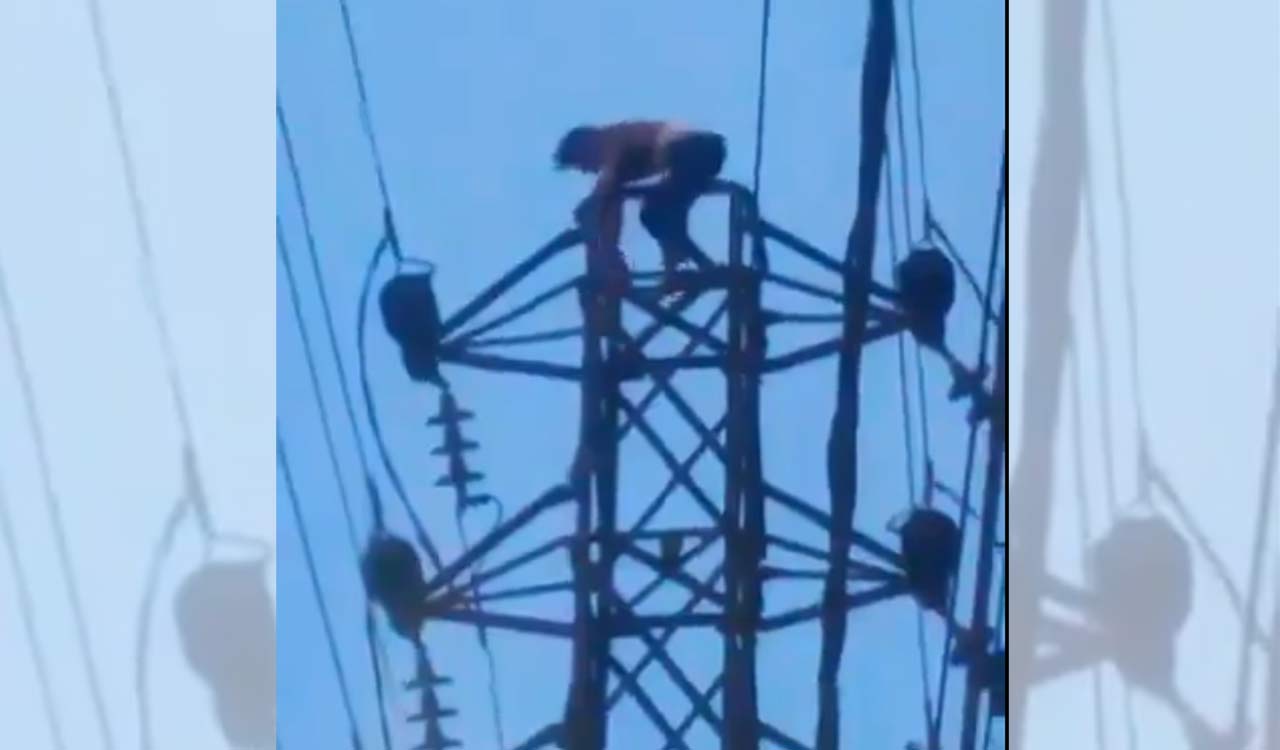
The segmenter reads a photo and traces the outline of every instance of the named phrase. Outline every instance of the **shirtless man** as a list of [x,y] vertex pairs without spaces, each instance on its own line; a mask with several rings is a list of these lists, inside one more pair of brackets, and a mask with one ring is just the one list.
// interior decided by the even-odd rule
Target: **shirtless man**
[[554,158],[558,169],[573,169],[598,175],[593,192],[575,209],[575,218],[587,238],[588,273],[605,277],[613,290],[624,291],[628,282],[627,268],[618,246],[622,225],[622,189],[628,184],[662,174],[663,178],[644,199],[639,219],[661,247],[663,266],[668,276],[687,260],[705,268],[713,264],[689,236],[688,215],[694,202],[716,179],[727,155],[724,137],[714,133],[686,129],[668,122],[631,121],[604,126],[585,126],[574,128],[561,139]]

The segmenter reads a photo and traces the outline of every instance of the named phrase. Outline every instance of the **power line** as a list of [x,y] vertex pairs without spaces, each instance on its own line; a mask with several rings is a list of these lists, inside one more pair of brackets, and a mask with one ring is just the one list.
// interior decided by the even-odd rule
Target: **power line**
[[[919,150],[919,167],[923,205],[922,230],[925,239],[936,233],[943,242],[943,248],[969,283],[976,296],[983,298],[982,291],[964,259],[956,250],[946,233],[933,214],[927,170],[927,150],[923,119],[924,101],[922,77],[919,66],[914,0],[907,0],[909,37],[911,42],[911,58],[912,76],[915,92],[914,112]],[[900,84],[901,70],[895,49],[894,66],[896,111],[899,139],[905,152],[907,148],[904,129],[903,98]],[[902,169],[908,226],[911,222],[907,174],[909,170],[904,157]],[[997,320],[987,304],[983,310],[983,316],[994,325]],[[923,393],[924,385],[922,380],[921,387]]]
[[[344,30],[356,83],[362,124],[369,145],[379,189],[387,214],[392,214],[392,205],[386,177],[386,173],[372,120],[372,114],[362,65],[359,55],[347,0],[339,0]],[[399,248],[393,248],[393,252],[399,254]]]
[[340,499],[344,517],[353,554],[359,556],[359,544],[344,473],[339,460],[327,408],[313,351],[313,345],[306,326],[296,278],[280,220],[277,215],[276,224],[277,256],[285,273],[290,303],[303,348],[304,359],[318,415],[321,422],[321,430]]
[[29,580],[17,546],[17,537],[2,480],[0,483],[0,529],[14,574],[18,597],[18,609],[22,619],[41,694],[51,738],[57,750],[66,750],[67,746],[63,736],[42,641],[35,620],[35,615]]
[[768,68],[768,56],[772,11],[772,0],[763,0],[760,38],[758,88],[757,99],[755,143],[755,152],[753,168],[753,193],[758,204],[760,198],[761,176],[765,129],[765,120]]
[[[893,72],[895,111],[899,148],[899,165],[902,183],[901,198],[906,223],[904,234],[909,250],[912,243],[911,234],[913,227],[911,208],[911,195],[909,175],[909,150],[905,133],[905,122],[901,80],[901,68],[898,62],[897,47],[895,44]],[[921,346],[917,340],[913,346],[921,419],[921,442],[925,463],[932,464],[930,438],[931,434],[927,394],[927,380],[923,363],[923,352]],[[899,258],[896,240],[892,243],[895,265]],[[928,197],[927,185],[922,185],[927,212]],[[927,220],[921,230],[923,236],[928,236]],[[888,192],[891,207],[893,198],[891,187]],[[920,158],[923,164],[924,156],[922,144]],[[906,381],[905,366],[901,377]]]
[[[345,34],[358,92],[362,124],[368,140],[388,224],[394,226],[392,203],[387,185],[385,171],[372,120],[371,108],[363,69],[360,59],[347,0],[339,0]],[[501,710],[496,691],[496,671],[493,654],[488,645],[487,640],[482,637],[482,645],[488,662],[490,674],[490,696],[493,706],[495,731],[500,747],[505,747],[501,717]],[[392,242],[390,249],[397,260],[405,260],[398,242]],[[414,511],[401,491],[401,496],[411,517]],[[283,110],[278,106],[278,111],[283,126]],[[757,172],[759,160],[759,145],[757,145]],[[428,546],[427,550],[434,558],[434,551]],[[300,180],[296,180],[298,188],[301,192]],[[291,164],[295,163],[291,154]],[[425,540],[425,530],[422,534]]]
[[[369,379],[366,346],[367,313],[370,306],[373,284],[382,256],[393,243],[390,236],[384,236],[367,264],[357,305],[356,337],[357,357],[360,363],[360,378],[366,417],[386,475],[412,526],[415,538],[437,572],[444,569],[444,563],[437,548],[431,540],[424,525],[413,507],[402,479],[390,455],[373,400],[372,387]],[[375,513],[375,524],[381,527],[382,519],[381,505],[371,476],[369,482],[370,493]]]
[[[161,300],[155,257],[133,156],[124,120],[118,85],[113,71],[100,3],[96,0],[86,0],[98,61],[112,123],[117,150],[121,162],[135,235],[141,256],[142,286],[150,314],[157,331],[174,410],[184,441],[194,450],[194,432],[179,373],[178,358]],[[215,534],[212,516],[202,493],[183,499],[190,503],[202,534],[209,540]]]
[[143,593],[138,609],[139,613],[138,628],[135,644],[135,691],[138,704],[139,732],[139,743],[142,750],[149,750],[154,746],[151,734],[150,699],[147,683],[148,677],[148,650],[150,643],[150,623],[155,600],[159,590],[161,570],[164,560],[172,546],[180,526],[188,511],[195,504],[180,498],[171,508],[162,527],[160,537],[154,548],[151,561],[147,569]]
[[[910,168],[902,108],[901,68],[897,64],[897,51],[893,57],[893,100],[895,109],[900,160],[899,169],[902,176],[902,212],[906,219],[905,237],[910,252],[911,236],[911,207]],[[932,463],[933,458],[929,440],[929,417],[928,382],[924,374],[924,354],[918,341],[912,346],[915,357],[915,376],[919,391],[920,407],[920,440],[925,462]],[[890,233],[893,234],[893,182],[891,172],[885,172],[888,183],[887,197],[890,202]],[[900,261],[900,253],[896,238],[891,238],[890,246],[895,264]],[[902,380],[906,381],[906,363],[902,367]],[[899,348],[905,347],[900,336]],[[927,233],[929,228],[924,228],[923,232]]]
[[[173,407],[183,442],[184,470],[189,481],[198,466],[190,409],[184,394],[175,346],[161,299],[154,248],[148,227],[146,206],[142,198],[137,170],[124,119],[122,103],[110,53],[101,6],[98,0],[86,0],[99,71],[107,102],[117,152],[120,159],[134,232],[140,255],[141,285],[149,314],[156,329]],[[216,534],[214,521],[205,494],[197,489],[182,494],[169,514],[149,566],[140,611],[135,676],[140,724],[140,743],[143,748],[151,747],[149,704],[147,692],[146,656],[149,640],[150,615],[158,585],[160,570],[172,544],[178,525],[189,510],[207,546],[211,544]],[[107,747],[113,746],[95,677],[92,682],[99,719],[108,738]]]
[[77,641],[103,745],[110,750],[115,746],[97,667],[90,643],[86,617],[72,560],[59,498],[55,489],[48,447],[28,361],[21,339],[20,328],[10,294],[6,272],[0,263],[0,317],[4,317],[9,337],[11,354],[24,404],[46,508],[52,527],[56,551],[63,574],[66,593],[70,603]]
[[[1151,476],[1147,440],[1148,436],[1141,382],[1139,343],[1131,208],[1125,170],[1125,158],[1114,24],[1110,4],[1104,0],[1101,4],[1106,69],[1110,99],[1110,127],[1113,143],[1117,193],[1120,210],[1125,286],[1125,300],[1130,339],[1131,387],[1137,425],[1139,453],[1139,477],[1138,496],[1140,500],[1147,500]],[[1138,747],[1137,729],[1131,687],[1124,680],[1125,715],[1130,748]],[[1246,626],[1246,634],[1253,625],[1251,617]]]
[[[1003,138],[1004,147],[999,181],[997,189],[985,291],[982,303],[984,310],[989,310],[995,293],[997,269],[999,264],[1001,240],[1004,236],[1007,177],[1007,162],[1008,140],[1006,131]],[[952,586],[947,621],[947,634],[944,645],[938,695],[938,709],[935,717],[934,734],[938,734],[945,708],[951,654],[955,638],[954,625],[958,603],[958,580]],[[973,473],[975,465],[979,421],[970,426],[961,494],[960,538],[963,545],[971,511],[971,494]],[[985,324],[980,327],[979,348],[977,360],[980,367],[985,367],[991,327]]]
[[[908,490],[912,504],[919,500],[916,482],[916,464],[912,428],[913,420],[908,383],[905,336],[899,335],[896,339],[898,354],[899,382],[904,424],[905,449],[908,469],[907,474]],[[892,198],[893,188],[892,170],[885,170],[887,202],[886,211],[891,257],[896,266],[900,258]]]
[[[897,342],[900,396],[903,414],[903,430],[906,459],[906,477],[909,496],[909,507],[914,509],[921,500],[921,496],[917,494],[915,450],[912,437],[913,421],[908,381],[905,335],[898,335]],[[932,686],[928,665],[928,653],[923,610],[917,609],[917,645],[920,661],[924,723],[927,728],[933,728],[933,713],[931,692]],[[894,214],[893,197],[894,193],[892,169],[885,169],[886,189],[886,211],[891,257],[896,266],[900,257],[899,241]],[[926,487],[923,495],[927,497],[931,488]],[[930,748],[937,744],[930,737]]]
[[[908,175],[909,171],[908,149],[905,134],[901,80],[901,70],[897,58],[897,48],[895,44],[895,49],[893,65],[893,75],[895,114],[895,120],[898,138],[900,154],[899,166],[902,183],[902,204],[906,222],[905,234],[909,246],[911,243],[912,221],[909,179]],[[892,205],[892,194],[889,199]]]
[[[353,558],[359,568],[359,545],[344,474],[338,459],[327,407],[321,386],[312,343],[307,328],[302,310],[297,282],[279,218],[277,216],[277,254],[285,271],[291,305],[302,342],[304,355],[330,461],[340,497],[352,550]],[[376,628],[371,620],[372,614],[366,604],[366,632],[378,698],[380,717],[386,749],[390,750],[390,740],[387,728],[387,709],[381,683],[381,673],[378,657],[379,648],[385,651],[385,645],[377,636]]]
[[[1075,483],[1072,489],[1079,512],[1079,523],[1080,551],[1083,559],[1087,559],[1093,526],[1089,504],[1084,446],[1084,433],[1082,409],[1082,397],[1083,379],[1081,374],[1079,350],[1073,333],[1067,368],[1071,385],[1069,392],[1071,405],[1069,410]],[[1103,701],[1101,665],[1094,665],[1090,671],[1094,696],[1095,740],[1098,750],[1108,750]]]
[[320,266],[317,245],[297,157],[281,99],[277,95],[276,104],[277,121],[294,187],[294,192],[298,205],[314,282],[320,299],[327,338],[337,373],[346,415],[351,429],[363,472],[368,479],[372,477],[371,467],[358,424],[347,374],[337,336],[333,313],[324,276]]
[[378,631],[372,606],[365,606],[365,623],[366,641],[369,649],[374,679],[375,697],[379,707],[379,727],[384,748],[390,750],[392,745],[391,740],[382,666],[382,660],[386,659],[385,643],[378,637]]
[[[355,412],[355,405],[337,336],[335,319],[324,274],[320,264],[318,247],[298,159],[282,101],[277,95],[276,106],[277,122],[298,206],[310,268],[321,305],[325,330],[339,385],[344,409],[365,479],[375,528],[382,523],[381,501],[377,496],[371,464]],[[299,328],[303,333],[308,366],[317,391],[317,404],[323,420],[327,421],[327,407],[319,396],[316,359],[307,334],[303,315],[296,298],[297,281],[283,238],[283,232],[277,219],[279,251],[285,263]],[[380,651],[385,655],[385,643],[376,636],[376,624],[371,612],[366,612],[366,636],[372,659],[375,684],[380,711],[379,719],[384,744],[390,743],[382,669],[376,652]],[[398,495],[412,523],[422,538],[425,533],[408,499],[401,490]],[[344,509],[348,514],[348,523],[354,526],[343,491]],[[339,477],[340,487],[344,485]]]
[[[895,44],[893,75],[895,110],[899,149],[899,166],[901,177],[901,199],[905,220],[904,234],[910,251],[912,229],[911,196],[909,176],[909,150],[905,134],[901,80],[901,70],[897,58],[897,48]],[[924,371],[922,349],[918,341],[913,346],[921,422],[921,445],[926,465],[932,464],[926,375]],[[903,337],[898,337],[900,366],[900,376],[905,395],[908,381],[905,360],[905,343]],[[887,170],[890,225],[891,236],[894,232],[893,221],[893,194],[891,173]],[[899,262],[900,254],[896,237],[891,237],[891,250],[895,265]],[[926,488],[924,492],[927,498],[932,488]],[[922,234],[927,233],[927,228],[922,228]],[[912,458],[912,472],[915,465]]]
[[[482,625],[477,628],[477,635],[486,663],[488,682],[487,688],[492,717],[493,729],[499,750],[507,749],[502,708],[500,699],[497,661],[487,635],[487,629]],[[477,559],[475,572],[471,576],[472,580],[471,584],[472,594],[475,598],[475,607],[478,612],[483,612],[483,605],[481,599],[481,588],[474,580],[483,574],[483,557]],[[457,527],[464,555],[469,554],[471,547],[460,512],[457,517]],[[502,506],[498,504],[498,516],[493,526],[495,530],[501,525],[502,515]]]
[[[999,634],[1003,631],[1007,612],[1007,570],[1008,560],[1007,553],[1004,562],[1006,573],[1002,580],[999,598],[998,610],[996,618],[995,632]],[[992,731],[995,717],[995,713],[989,710],[985,722],[983,746],[984,750],[989,750],[994,733]],[[1008,679],[1006,674],[1003,678]]]
[[1132,215],[1125,169],[1125,152],[1120,104],[1119,80],[1114,25],[1109,1],[1102,4],[1103,15],[1104,47],[1106,54],[1106,69],[1109,84],[1108,89],[1110,101],[1110,127],[1115,155],[1116,183],[1120,211],[1125,273],[1125,292],[1127,320],[1130,331],[1131,358],[1133,363],[1131,370],[1131,383],[1133,399],[1142,440],[1146,440],[1146,424],[1144,415],[1139,365],[1137,309],[1134,266]]
[[324,633],[343,704],[348,717],[353,738],[359,738],[358,725],[344,669],[339,655],[333,627],[317,571],[314,555],[283,440],[279,423],[277,421],[277,463],[283,478],[286,493],[302,544],[304,558],[313,592],[319,611]]
[[917,136],[920,146],[920,166],[922,190],[924,191],[924,199],[926,215],[929,211],[930,201],[927,174],[927,153],[923,120],[924,99],[922,89],[922,79],[919,66],[915,14],[915,0],[907,0],[908,8],[908,21],[909,35],[911,42],[911,62],[915,87]]
[[[276,105],[277,121],[293,181],[307,243],[308,254],[315,284],[319,295],[331,351],[337,371],[344,405],[365,476],[375,527],[381,524],[382,512],[371,467],[355,414],[354,402],[347,379],[346,370],[338,343],[333,311],[330,302],[324,275],[320,267],[319,256],[298,161],[281,99],[277,96]],[[387,459],[384,463],[397,495],[425,551],[437,568],[442,567],[440,559],[412,505],[392,465]],[[380,445],[383,440],[369,404],[370,428],[376,443]],[[361,312],[359,320],[363,323],[363,312],[368,303],[366,288],[359,302]],[[382,249],[371,260],[368,271],[371,280]],[[357,350],[361,352],[360,345],[364,333],[360,329],[357,336]],[[382,248],[391,243],[385,237]]]

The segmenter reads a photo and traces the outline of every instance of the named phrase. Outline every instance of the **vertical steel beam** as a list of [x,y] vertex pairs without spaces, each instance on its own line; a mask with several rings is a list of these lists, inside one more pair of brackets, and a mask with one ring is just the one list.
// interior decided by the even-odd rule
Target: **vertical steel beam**
[[570,547],[571,565],[574,583],[574,621],[571,681],[562,742],[566,750],[604,750],[603,737],[601,732],[603,703],[595,701],[598,672],[595,665],[599,653],[594,643],[598,637],[593,596],[596,589],[591,553],[591,541],[594,535],[593,493],[592,478],[598,466],[600,407],[603,373],[600,348],[602,339],[597,288],[588,277],[580,285],[579,296],[584,322],[582,365],[583,373],[578,451],[571,472],[571,480],[577,499],[576,528]]
[[[762,265],[767,263],[762,246],[753,246],[753,268],[744,269],[741,294],[742,357],[741,362],[742,456],[739,466],[743,507],[741,604],[742,610],[742,710],[744,715],[743,746],[746,750],[757,750],[760,743],[760,721],[757,682],[757,644],[763,609],[763,581],[760,570],[766,550],[766,539],[760,422],[761,373],[766,349],[761,294],[762,274],[768,269]],[[741,236],[744,227],[756,227],[755,202],[745,202],[737,213],[737,231]]]
[[749,677],[741,643],[741,630],[743,619],[741,590],[744,577],[744,558],[742,540],[742,478],[740,469],[743,457],[744,419],[742,378],[743,362],[743,325],[742,262],[743,240],[739,214],[740,198],[735,194],[730,196],[728,312],[727,350],[725,364],[727,415],[725,444],[726,459],[724,504],[722,516],[726,560],[725,565],[726,597],[723,651],[725,687],[722,697],[724,731],[721,738],[723,750],[745,750],[743,726],[745,719],[754,724],[757,716],[745,717],[744,687]]
[[1007,295],[1001,312],[999,340],[997,346],[995,383],[993,389],[993,407],[989,429],[987,464],[979,541],[979,555],[975,598],[970,630],[982,645],[981,654],[975,652],[974,661],[968,668],[960,750],[976,750],[981,694],[987,691],[987,669],[979,660],[984,659],[989,650],[986,641],[992,630],[990,622],[990,603],[993,579],[997,523],[999,516],[999,503],[1005,478],[1005,450],[1007,435],[1007,309]]
[[618,469],[620,406],[620,377],[622,362],[622,338],[621,299],[613,294],[603,295],[604,317],[608,328],[602,342],[606,355],[602,365],[593,376],[598,401],[592,439],[595,464],[597,525],[595,531],[597,542],[594,573],[596,621],[593,637],[594,678],[588,702],[599,721],[599,749],[608,746],[608,721],[606,703],[611,663],[610,646],[613,628],[615,601],[621,597],[614,589],[615,568],[618,556]]

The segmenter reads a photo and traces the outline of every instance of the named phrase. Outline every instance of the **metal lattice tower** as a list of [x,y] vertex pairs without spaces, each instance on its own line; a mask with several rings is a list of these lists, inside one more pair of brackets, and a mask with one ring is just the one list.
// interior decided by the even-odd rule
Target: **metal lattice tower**
[[[769,333],[789,324],[838,323],[844,296],[771,270],[766,245],[837,274],[841,265],[804,241],[758,217],[748,190],[721,182],[707,199],[727,206],[728,246],[724,262],[709,270],[681,272],[683,295],[664,303],[656,274],[634,273],[630,290],[620,298],[603,295],[587,277],[572,277],[488,323],[463,329],[539,269],[578,244],[577,232],[564,232],[447,320],[427,314],[438,326],[437,336],[400,341],[405,362],[417,380],[441,382],[435,365],[458,366],[566,380],[581,389],[578,449],[566,481],[520,509],[427,581],[427,618],[571,640],[571,682],[563,716],[519,748],[560,745],[571,750],[617,747],[607,719],[624,691],[634,698],[671,747],[685,747],[684,731],[701,720],[722,737],[724,748],[810,747],[758,718],[756,650],[760,639],[798,625],[846,617],[848,612],[913,592],[903,555],[855,527],[849,556],[833,566],[832,515],[818,503],[795,496],[764,475],[760,439],[761,379],[837,354],[841,347],[840,333],[812,345],[774,352]],[[483,586],[557,551],[568,552],[574,616],[563,620],[502,612],[501,606],[480,607]],[[572,336],[582,344],[577,364],[490,354],[489,348],[527,344],[540,336],[502,336],[503,330],[553,300],[576,292],[584,323],[580,331],[554,332],[544,338]],[[767,607],[766,584],[793,574],[769,561],[781,551],[847,571],[843,602],[829,593],[783,609]],[[459,424],[471,416],[446,388],[433,424],[445,437],[435,452],[448,466],[438,485],[455,487],[460,508],[489,500],[469,489],[481,478],[462,457],[476,445],[463,436]],[[705,689],[697,686],[665,648],[673,636],[689,630],[713,635],[721,644],[720,672]],[[910,323],[895,289],[873,283],[862,290],[867,311],[862,347],[905,334]],[[621,448],[638,439],[655,450],[670,475],[666,487],[654,498],[629,490]],[[640,673],[656,663],[691,703],[690,719],[674,727],[639,683]],[[679,384],[680,375],[698,371],[719,373],[723,389],[722,418],[705,419]],[[512,538],[546,514],[568,506],[575,521],[572,533],[507,555]],[[645,411],[661,397],[698,436],[697,449],[679,458]],[[768,518],[783,512],[832,535],[825,551],[769,529]],[[831,314],[791,315],[766,307],[766,294],[784,289],[830,303]],[[701,523],[664,524],[663,511],[677,488],[700,513]],[[397,275],[383,292],[432,297],[430,273]],[[620,563],[646,571],[650,579],[630,593],[617,581]],[[691,468],[704,455],[717,460],[718,483],[695,479]],[[625,641],[638,642],[646,653],[639,663],[626,667],[614,652]],[[680,591],[687,601],[680,607],[651,605],[661,590]],[[686,563],[704,553],[715,559],[709,574],[698,574]],[[679,336],[679,352],[659,351],[661,333]],[[690,313],[698,300],[714,309],[705,321]],[[991,686],[978,679],[970,688],[978,695]],[[502,560],[487,570],[476,570],[481,560]],[[397,240],[389,230],[382,252]]]
[[[837,687],[849,612],[910,594],[950,624],[965,675],[960,741],[945,747],[977,748],[980,714],[1002,714],[1001,658],[991,604],[1004,469],[1006,312],[1000,317],[994,386],[984,391],[981,363],[967,374],[939,339],[955,286],[930,303],[898,277],[893,286],[877,284],[871,274],[894,44],[893,4],[874,1],[864,66],[859,206],[843,262],[759,216],[754,195],[734,183],[718,182],[705,201],[724,206],[728,236],[713,268],[679,273],[681,295],[666,300],[656,273],[633,272],[625,294],[604,294],[593,279],[575,274],[482,324],[475,321],[583,239],[576,230],[563,232],[450,316],[440,316],[429,269],[401,267],[379,296],[384,321],[411,379],[442,388],[439,422],[446,439],[436,452],[449,463],[441,484],[454,487],[460,511],[489,500],[471,489],[481,478],[462,457],[472,447],[458,426],[466,415],[439,368],[467,368],[558,380],[580,389],[578,443],[566,479],[520,507],[454,559],[427,573],[413,605],[397,603],[399,616],[474,625],[482,632],[511,631],[570,642],[569,683],[562,713],[515,749],[601,750],[636,746],[615,724],[621,696],[627,695],[670,750],[700,746],[685,737],[697,725],[715,734],[723,750],[838,750],[842,744]],[[952,396],[972,398],[975,418],[990,421],[985,490],[979,513],[978,560],[970,617],[955,606],[956,538],[907,539],[896,550],[863,529],[857,511],[858,396],[862,348],[907,334],[945,354],[957,377]],[[840,359],[837,406],[827,447],[830,495],[826,502],[792,494],[766,474],[761,450],[762,381],[830,357]],[[817,678],[818,725],[813,743],[789,735],[760,716],[759,645],[771,636],[805,624],[820,627],[822,643]],[[518,320],[576,293],[582,326],[536,334],[507,333]],[[644,495],[630,481],[626,447],[642,441],[657,454],[669,480],[655,498]],[[361,304],[361,352],[366,400],[370,395],[363,321],[383,259],[404,260],[389,209],[385,234],[370,263]],[[490,584],[563,552],[567,579],[491,593]],[[688,633],[715,644],[716,669],[699,683],[671,644]],[[697,438],[695,449],[683,458],[647,410],[660,399]],[[572,600],[565,617],[512,611],[505,602],[561,590]],[[719,420],[703,416],[682,381],[699,373],[717,377]],[[684,720],[672,721],[642,680],[655,667],[686,704]],[[778,352],[774,333],[791,325],[825,325],[836,330],[816,343]],[[581,347],[572,362],[516,356],[505,350],[550,341],[576,341]],[[771,584],[803,576],[822,584],[817,591],[776,604]],[[555,513],[563,513],[570,525],[522,549],[513,542]],[[782,291],[828,305],[826,312],[789,313],[770,306]],[[815,267],[839,284],[839,291],[783,272],[782,258]],[[825,537],[825,547],[796,539],[771,522],[783,513]],[[368,414],[385,463],[403,494],[370,401]],[[821,570],[793,571],[776,561],[785,556],[815,563]],[[695,520],[667,514],[678,490]],[[942,749],[937,725],[921,729],[930,750]],[[697,474],[694,466],[708,457],[716,462],[714,475]],[[661,335],[681,340],[675,353],[659,345]],[[709,302],[714,311],[706,319],[693,315],[697,305]],[[641,656],[626,664],[623,652],[637,648]],[[625,193],[628,201],[644,194],[639,187]]]

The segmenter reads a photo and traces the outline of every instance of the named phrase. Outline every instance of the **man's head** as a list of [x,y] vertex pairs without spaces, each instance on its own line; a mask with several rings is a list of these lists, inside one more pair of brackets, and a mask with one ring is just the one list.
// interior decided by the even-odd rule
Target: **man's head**
[[580,126],[572,129],[560,140],[553,159],[558,170],[575,169],[582,171],[593,171],[599,168],[601,145],[601,129],[590,126]]

